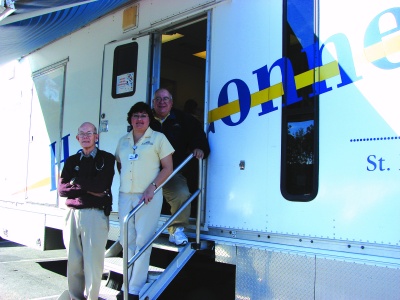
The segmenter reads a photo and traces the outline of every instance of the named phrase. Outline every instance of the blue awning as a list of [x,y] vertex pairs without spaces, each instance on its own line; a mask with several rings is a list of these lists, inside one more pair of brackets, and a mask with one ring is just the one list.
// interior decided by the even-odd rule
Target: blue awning
[[0,65],[24,56],[62,37],[87,25],[100,17],[105,15],[122,6],[135,1],[129,0],[91,0],[87,1],[79,0],[41,0],[37,1],[21,0],[14,2],[15,11],[0,22]]

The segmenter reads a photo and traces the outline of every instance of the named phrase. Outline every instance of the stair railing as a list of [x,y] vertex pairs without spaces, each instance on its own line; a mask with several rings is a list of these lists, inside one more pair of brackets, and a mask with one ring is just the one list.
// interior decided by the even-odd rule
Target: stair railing
[[[199,189],[193,193],[182,205],[165,223],[147,243],[128,261],[128,223],[129,221],[144,204],[145,206],[144,200],[131,210],[127,216],[125,216],[123,226],[124,231],[123,236],[123,282],[125,289],[124,295],[124,300],[128,300],[129,287],[128,280],[128,269],[151,245],[157,238],[175,219],[200,193]],[[154,195],[177,173],[195,156],[191,153],[171,174],[154,192]],[[196,229],[196,242],[198,245],[199,241],[200,231],[197,227],[200,227],[200,209],[199,208],[197,214]],[[201,182],[201,172],[199,175],[199,186]],[[199,203],[197,208],[201,207],[201,203]],[[201,159],[198,165],[201,166]],[[199,168],[200,173],[202,168]],[[198,201],[201,202],[201,199]]]

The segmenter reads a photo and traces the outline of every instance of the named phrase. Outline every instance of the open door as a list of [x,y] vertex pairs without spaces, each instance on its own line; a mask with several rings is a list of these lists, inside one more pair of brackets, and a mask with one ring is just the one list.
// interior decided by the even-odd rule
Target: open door
[[[134,40],[131,39],[112,43],[105,45],[103,65],[103,77],[101,99],[101,106],[99,130],[99,148],[114,154],[119,138],[129,131],[129,125],[127,121],[127,114],[132,105],[140,101],[147,102],[148,96],[149,79],[150,45],[150,36],[148,35]],[[116,172],[113,183],[112,190],[115,200],[118,194],[119,184],[119,177]],[[118,205],[117,201],[113,201],[113,210],[115,213],[118,209]]]
[[[208,35],[209,20],[207,14],[205,14],[179,24],[164,29],[161,33],[160,44],[155,43],[155,47],[153,57],[153,92],[160,87],[167,88],[171,93],[173,97],[173,106],[178,109],[185,111],[191,114],[196,118],[204,125],[204,118],[206,102],[206,55],[207,43],[210,39]],[[198,188],[198,161],[194,159],[184,168],[183,172],[188,181],[189,188],[192,193]],[[191,218],[195,218],[197,211],[197,199],[192,204]],[[164,215],[170,215],[170,206],[164,202],[162,213]],[[191,106],[187,104],[195,103]]]

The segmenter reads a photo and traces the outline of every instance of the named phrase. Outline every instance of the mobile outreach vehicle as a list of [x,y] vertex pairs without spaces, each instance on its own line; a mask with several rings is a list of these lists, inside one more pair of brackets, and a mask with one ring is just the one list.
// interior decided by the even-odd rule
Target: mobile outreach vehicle
[[[15,62],[2,66],[0,87],[2,136],[0,180],[0,234],[4,238],[44,250],[55,246],[63,226],[64,201],[57,196],[57,179],[66,158],[80,149],[75,137],[78,126],[85,120],[99,124],[99,147],[113,153],[119,138],[127,131],[126,113],[136,101],[151,101],[153,92],[160,86],[169,88],[174,97],[174,105],[180,109],[190,97],[199,103],[199,114],[210,142],[211,154],[202,164],[200,239],[211,243],[215,262],[235,267],[234,290],[235,299],[398,299],[400,292],[400,130],[399,106],[400,84],[400,1],[258,0],[195,0],[181,1],[145,0],[131,2],[81,29],[53,42]],[[119,178],[116,174],[113,188],[114,200],[110,234],[119,228],[116,218]],[[195,222],[194,217],[187,235],[194,238]]]

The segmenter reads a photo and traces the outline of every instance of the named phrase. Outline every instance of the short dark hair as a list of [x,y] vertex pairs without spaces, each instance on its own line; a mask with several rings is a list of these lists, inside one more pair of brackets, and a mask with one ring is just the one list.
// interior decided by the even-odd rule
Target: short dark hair
[[127,121],[130,126],[131,124],[131,118],[134,113],[146,112],[147,113],[149,117],[149,121],[151,122],[154,118],[152,111],[149,105],[143,102],[138,102],[132,106],[129,111],[127,115]]

